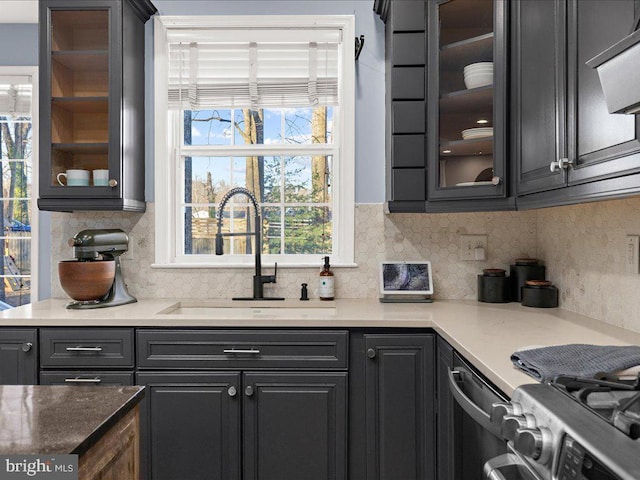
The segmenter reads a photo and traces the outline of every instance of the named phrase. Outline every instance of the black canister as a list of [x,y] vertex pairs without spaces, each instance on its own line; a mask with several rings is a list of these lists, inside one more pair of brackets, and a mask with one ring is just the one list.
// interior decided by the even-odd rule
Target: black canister
[[528,280],[522,290],[522,305],[524,306],[542,308],[553,308],[558,306],[558,290],[550,281],[542,280]]
[[515,260],[515,265],[510,266],[511,291],[512,301],[521,302],[522,300],[522,294],[521,290],[527,280],[545,280],[545,266],[539,264],[539,260],[531,258],[521,258]]
[[504,269],[484,269],[482,275],[478,275],[478,301],[490,303],[502,303],[511,302],[509,278],[505,276],[506,272]]

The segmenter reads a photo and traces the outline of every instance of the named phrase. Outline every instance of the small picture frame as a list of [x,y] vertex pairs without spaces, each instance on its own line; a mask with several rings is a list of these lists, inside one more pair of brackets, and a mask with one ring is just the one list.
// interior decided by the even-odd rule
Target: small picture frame
[[380,302],[431,302],[433,293],[433,281],[430,261],[383,261],[380,266]]

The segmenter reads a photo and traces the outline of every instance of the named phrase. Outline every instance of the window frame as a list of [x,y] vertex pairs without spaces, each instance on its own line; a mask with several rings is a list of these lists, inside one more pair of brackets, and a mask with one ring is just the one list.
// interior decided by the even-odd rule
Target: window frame
[[[30,234],[31,252],[30,278],[31,282],[30,289],[30,304],[39,300],[39,246],[40,242],[39,219],[39,210],[37,206],[37,201],[39,189],[39,160],[39,66],[0,66],[0,75],[30,76],[32,88],[31,109],[31,128],[32,144],[31,163],[32,195],[29,199],[31,203],[31,230]],[[3,277],[5,272],[0,272]]]
[[[354,266],[355,191],[355,67],[352,55],[354,50],[355,20],[354,15],[337,15],[315,16],[303,15],[281,16],[160,16],[154,18],[154,90],[155,162],[155,262],[152,266],[156,268],[181,268],[254,267],[254,255],[182,255],[180,243],[184,230],[184,218],[178,211],[184,181],[179,154],[197,149],[198,155],[220,156],[259,152],[265,156],[289,154],[298,151],[305,156],[314,153],[334,156],[332,186],[333,203],[332,210],[332,266]],[[178,147],[182,139],[182,128],[171,128],[174,123],[181,124],[179,112],[169,110],[167,97],[168,47],[166,32],[172,28],[256,28],[265,27],[277,29],[298,28],[335,28],[341,30],[339,95],[341,105],[334,111],[333,144],[315,144],[302,147],[283,145],[236,146],[232,149],[225,146]],[[302,267],[319,265],[321,254],[297,254],[269,255],[263,254],[263,263],[278,262],[279,267]]]

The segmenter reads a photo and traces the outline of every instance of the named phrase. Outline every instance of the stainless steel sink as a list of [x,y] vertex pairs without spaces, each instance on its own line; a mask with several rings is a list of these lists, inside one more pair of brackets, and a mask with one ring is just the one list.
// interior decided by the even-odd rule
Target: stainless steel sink
[[335,316],[336,312],[335,302],[310,301],[304,302],[296,300],[274,301],[252,301],[212,300],[210,301],[181,301],[159,312],[158,315],[169,315],[217,318],[240,318],[265,317],[282,318],[286,317],[305,318],[318,318],[330,316]]

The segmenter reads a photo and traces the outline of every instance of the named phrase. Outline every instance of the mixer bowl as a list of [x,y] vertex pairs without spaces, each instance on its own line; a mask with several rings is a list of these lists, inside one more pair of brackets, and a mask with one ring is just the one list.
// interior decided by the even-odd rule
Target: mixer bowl
[[115,272],[115,260],[80,261],[74,260],[60,261],[58,265],[59,278],[63,289],[73,300],[80,301],[96,301],[102,299],[109,291],[114,282]]

